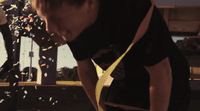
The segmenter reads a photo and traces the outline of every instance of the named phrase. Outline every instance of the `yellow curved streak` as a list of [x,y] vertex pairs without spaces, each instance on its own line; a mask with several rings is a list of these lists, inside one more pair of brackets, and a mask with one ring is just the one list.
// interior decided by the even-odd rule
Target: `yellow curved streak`
[[100,107],[99,102],[100,97],[102,89],[106,81],[115,68],[126,54],[131,48],[132,47],[134,43],[131,43],[131,44],[123,55],[118,58],[106,71],[100,78],[97,83],[95,92],[96,94],[96,98],[99,111],[103,111],[104,110]]

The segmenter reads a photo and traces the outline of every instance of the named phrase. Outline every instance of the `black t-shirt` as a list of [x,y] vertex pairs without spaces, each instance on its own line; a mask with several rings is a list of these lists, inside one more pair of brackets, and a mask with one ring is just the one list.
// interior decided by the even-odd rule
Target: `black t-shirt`
[[[86,29],[72,42],[67,42],[72,52],[75,59],[79,61],[85,60],[87,58],[91,58],[100,66],[105,69],[112,63],[121,55],[123,54],[131,43],[140,24],[146,15],[148,11],[151,6],[150,0],[100,0],[100,9],[98,17],[95,23],[90,27]],[[147,31],[143,37],[136,43],[122,60],[118,66],[113,73],[115,73],[113,76],[117,79],[121,79],[125,82],[125,86],[123,85],[122,91],[120,94],[126,93],[126,95],[132,94],[141,95],[149,95],[149,75],[144,66],[152,66],[162,61],[164,58],[169,57],[170,64],[172,69],[173,87],[183,86],[188,83],[189,76],[190,72],[188,63],[184,56],[180,51],[176,45],[172,40],[170,33],[164,20],[158,9],[155,6],[150,23]]]

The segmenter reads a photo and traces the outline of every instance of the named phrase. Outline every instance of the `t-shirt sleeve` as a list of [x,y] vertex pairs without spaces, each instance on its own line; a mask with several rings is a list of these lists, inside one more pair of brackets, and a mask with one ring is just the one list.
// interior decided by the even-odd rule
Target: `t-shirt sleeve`
[[173,42],[171,38],[170,33],[166,24],[163,18],[159,15],[156,14],[158,14],[157,9],[155,9],[150,22],[149,27],[147,31],[143,37],[137,42],[133,48],[133,52],[136,58],[138,58],[142,65],[147,66],[152,66],[160,62],[167,57],[169,57],[171,53],[171,50]]
[[89,52],[88,47],[85,42],[86,41],[81,38],[81,37],[77,37],[74,41],[70,42],[67,42],[68,46],[69,46],[74,58],[78,61],[81,61],[87,59],[89,56]]

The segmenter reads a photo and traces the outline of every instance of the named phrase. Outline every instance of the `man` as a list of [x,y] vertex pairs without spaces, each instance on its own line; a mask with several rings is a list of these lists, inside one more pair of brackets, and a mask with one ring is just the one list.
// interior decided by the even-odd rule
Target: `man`
[[[151,6],[150,0],[48,0],[30,0],[34,9],[36,10],[37,14],[45,20],[46,24],[46,28],[49,33],[57,33],[61,36],[64,37],[72,52],[74,57],[77,61],[78,67],[78,74],[85,90],[92,103],[97,110],[97,103],[95,99],[95,91],[96,83],[98,79],[94,65],[91,60],[91,59],[105,70],[122,54],[123,54],[132,41],[139,26]],[[188,111],[190,96],[189,74],[190,74],[188,62],[172,40],[168,29],[158,9],[155,6],[154,9],[148,30],[145,34],[132,48],[123,59],[122,61],[111,75],[115,78],[110,87],[106,101],[125,105],[138,107],[146,109],[150,109],[150,111]],[[113,111],[123,110],[108,106],[106,107],[102,98],[99,103],[104,110]]]
[[0,78],[6,70],[7,71],[8,71],[12,68],[13,64],[13,56],[12,49],[13,51],[12,39],[11,32],[9,28],[7,20],[4,12],[3,9],[0,8],[0,29],[3,36],[4,41],[6,50],[8,57],[7,55],[7,60],[0,69]]

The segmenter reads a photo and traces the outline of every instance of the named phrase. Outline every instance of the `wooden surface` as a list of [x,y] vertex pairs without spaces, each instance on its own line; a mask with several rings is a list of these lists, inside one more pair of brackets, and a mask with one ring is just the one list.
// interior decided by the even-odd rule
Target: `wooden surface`
[[178,20],[180,21],[176,20],[171,21],[173,20],[169,21],[169,25],[167,26],[169,26],[169,30],[175,32],[199,32],[200,25],[200,21],[182,21]]
[[[57,82],[58,85],[54,86],[36,85],[35,83],[20,83],[20,85],[18,88],[18,109],[20,110],[37,111],[38,109],[41,111],[95,111],[95,110],[86,94],[83,89],[80,82],[68,82],[60,81],[62,82]],[[199,102],[200,104],[200,81],[190,81],[191,85],[192,93],[191,101],[189,110],[187,111],[200,111]],[[4,99],[4,100],[0,105],[0,111],[5,111],[4,109],[9,106],[9,101],[8,96],[4,93],[9,90],[8,84],[4,84],[4,88],[1,83],[0,92],[0,100]],[[105,96],[108,90],[108,87],[104,87],[102,94]]]
[[[19,83],[18,92],[18,110],[22,110],[39,111],[37,110],[44,111],[95,111],[95,110],[89,99],[86,94],[82,86],[80,81],[61,81],[56,83],[58,84],[56,85],[39,85],[34,82],[29,82]],[[9,97],[5,93],[9,90],[8,83],[4,84],[1,84],[0,91],[0,101],[4,100],[3,101],[0,105],[0,111],[6,111],[6,108],[8,108],[10,103],[9,101]],[[104,99],[108,90],[108,87],[104,87],[103,91]]]
[[197,37],[199,32],[200,32],[200,6],[157,6],[159,9],[161,13],[169,28],[170,32],[175,32],[177,33],[172,33],[173,36],[191,37]]
[[169,5],[174,6],[200,6],[200,4],[199,0],[156,0],[155,4],[159,6],[171,6]]
[[[65,85],[70,86],[82,86],[82,83],[79,81],[56,81],[56,85],[42,85],[38,84],[35,82],[19,82],[19,86],[49,86],[47,87],[51,86],[53,87],[56,86],[67,86]],[[0,82],[0,87],[8,87],[9,85],[9,83],[7,82]],[[108,81],[104,86],[107,87],[110,85]]]

